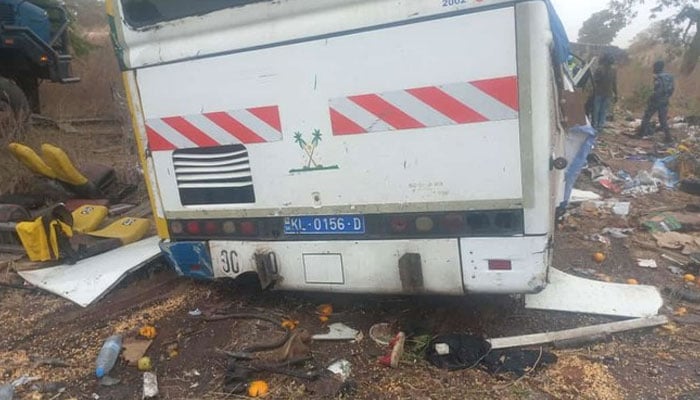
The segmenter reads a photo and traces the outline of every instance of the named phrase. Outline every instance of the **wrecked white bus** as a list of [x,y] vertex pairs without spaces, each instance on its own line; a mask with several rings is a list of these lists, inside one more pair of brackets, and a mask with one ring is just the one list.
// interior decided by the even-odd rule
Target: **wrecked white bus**
[[263,287],[288,290],[375,293],[534,293],[546,286],[555,206],[561,175],[556,169],[557,112],[551,5],[544,0],[281,0],[115,0],[106,2],[116,50],[121,65],[138,144],[164,254],[181,275],[200,278],[236,278],[249,273],[257,274]]

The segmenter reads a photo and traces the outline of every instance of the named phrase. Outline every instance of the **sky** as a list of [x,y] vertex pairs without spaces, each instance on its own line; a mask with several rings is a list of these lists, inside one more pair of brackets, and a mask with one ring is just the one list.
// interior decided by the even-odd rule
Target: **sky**
[[[570,40],[575,42],[578,37],[578,32],[584,21],[589,18],[591,14],[606,8],[609,0],[551,0],[552,3],[563,22]],[[656,2],[648,1],[643,10],[640,10],[638,17],[627,27],[619,33],[613,44],[623,47],[627,47],[636,34],[643,30],[650,25],[649,15],[650,15],[649,9]]]

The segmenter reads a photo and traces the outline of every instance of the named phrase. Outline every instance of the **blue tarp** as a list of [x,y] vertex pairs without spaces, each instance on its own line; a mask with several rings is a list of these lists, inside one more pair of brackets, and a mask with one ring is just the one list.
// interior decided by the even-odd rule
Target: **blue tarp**
[[550,0],[545,0],[549,14],[550,28],[553,34],[554,44],[554,59],[557,63],[562,64],[566,63],[571,52],[570,49],[569,40],[565,29]]
[[575,183],[583,168],[586,166],[588,157],[594,146],[596,139],[596,132],[590,125],[573,127],[569,130],[569,134],[581,134],[586,135],[586,139],[576,153],[575,157],[570,162],[565,174],[565,189],[563,201],[560,206],[564,208],[567,206]]

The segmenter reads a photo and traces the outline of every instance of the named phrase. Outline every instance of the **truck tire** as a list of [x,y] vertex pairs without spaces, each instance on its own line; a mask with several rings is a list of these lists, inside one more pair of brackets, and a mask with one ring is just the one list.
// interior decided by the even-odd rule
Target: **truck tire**
[[0,114],[3,119],[11,118],[16,121],[24,123],[28,120],[31,115],[31,111],[29,108],[29,101],[17,84],[6,78],[0,77]]
[[6,78],[0,77],[0,133],[5,132],[0,135],[0,139],[8,139],[3,136],[16,136],[24,131],[31,115],[30,107],[27,98],[19,86],[12,81]]

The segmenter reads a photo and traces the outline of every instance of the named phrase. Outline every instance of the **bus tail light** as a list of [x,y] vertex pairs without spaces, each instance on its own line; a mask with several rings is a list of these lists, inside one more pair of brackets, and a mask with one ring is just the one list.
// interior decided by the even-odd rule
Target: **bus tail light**
[[488,260],[488,269],[492,271],[508,271],[512,270],[512,265],[510,260]]
[[465,218],[463,214],[458,214],[449,214],[445,215],[442,219],[442,229],[449,233],[455,233],[463,231],[465,227]]
[[432,218],[428,216],[424,216],[416,218],[415,222],[416,230],[423,233],[431,232],[434,228],[435,224]]
[[190,235],[197,235],[201,233],[200,225],[198,221],[188,221],[185,226],[186,233]]
[[409,226],[409,222],[408,219],[402,216],[395,216],[390,219],[390,223],[389,223],[392,233],[402,233],[406,232]]
[[211,235],[215,234],[219,232],[219,227],[217,223],[213,221],[207,221],[204,225],[204,232],[209,235]]
[[222,229],[223,233],[228,234],[234,234],[236,231],[236,227],[235,222],[231,221],[224,221],[222,225]]
[[173,234],[178,235],[183,233],[184,231],[184,227],[182,222],[178,221],[174,221],[170,223],[170,229]]
[[239,224],[239,229],[240,233],[246,236],[253,236],[257,234],[257,228],[255,223],[251,221],[244,221]]

